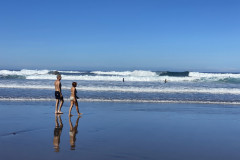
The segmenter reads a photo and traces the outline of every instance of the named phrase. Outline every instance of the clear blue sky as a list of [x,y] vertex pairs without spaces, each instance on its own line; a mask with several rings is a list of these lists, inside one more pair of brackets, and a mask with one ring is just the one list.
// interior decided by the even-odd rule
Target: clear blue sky
[[107,69],[111,70],[115,68],[120,69],[146,69],[179,71],[186,70],[195,71],[240,71],[240,0],[234,0],[128,0],[31,0],[6,0],[0,2],[0,68],[10,68],[69,69]]

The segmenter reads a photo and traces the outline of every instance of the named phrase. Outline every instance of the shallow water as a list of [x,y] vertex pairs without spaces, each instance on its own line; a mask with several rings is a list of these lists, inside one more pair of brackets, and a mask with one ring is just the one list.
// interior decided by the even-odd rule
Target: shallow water
[[[167,160],[180,159],[190,160],[195,159],[213,160],[226,159],[236,160],[240,158],[239,150],[240,146],[240,108],[234,105],[184,104],[168,104],[130,103],[107,103],[103,102],[87,103],[79,103],[80,111],[84,113],[78,121],[77,129],[78,133],[75,134],[75,146],[72,145],[69,118],[67,114],[69,103],[65,103],[62,110],[64,113],[61,117],[63,126],[62,131],[59,137],[59,143],[54,143],[54,132],[56,125],[54,110],[54,103],[50,102],[0,102],[0,151],[1,159],[65,159],[69,158],[74,159],[132,159],[149,159],[154,160],[165,159]],[[74,128],[77,120],[76,112],[73,107],[72,113],[75,115],[70,119]],[[58,116],[58,122],[60,125],[60,120]],[[56,144],[60,146],[56,148]]]

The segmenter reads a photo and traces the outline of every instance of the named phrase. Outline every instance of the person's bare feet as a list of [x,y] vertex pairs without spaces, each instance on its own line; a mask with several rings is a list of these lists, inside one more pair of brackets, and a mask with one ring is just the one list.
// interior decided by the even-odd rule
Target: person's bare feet
[[63,112],[59,111],[58,110],[58,114],[63,114]]
[[82,115],[84,113],[78,113],[78,116]]

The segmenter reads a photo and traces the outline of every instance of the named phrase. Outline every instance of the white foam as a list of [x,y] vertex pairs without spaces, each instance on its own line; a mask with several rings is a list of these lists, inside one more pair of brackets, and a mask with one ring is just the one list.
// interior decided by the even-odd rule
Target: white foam
[[[160,88],[153,87],[155,88],[147,87],[124,87],[112,86],[107,87],[87,86],[82,86],[80,85],[76,88],[80,91],[84,91],[101,92],[118,92],[147,93],[189,93],[196,94],[200,93],[205,94],[227,94],[240,95],[240,89],[234,88],[206,88],[198,87],[194,88],[186,87],[181,87],[163,88],[158,87]],[[54,90],[54,86],[50,85],[29,85],[9,84],[0,84],[0,88],[10,88],[29,89],[49,89]],[[64,86],[61,89],[70,90],[71,86],[68,87]]]
[[240,78],[240,74],[226,73],[206,73],[194,72],[190,72],[189,75],[191,77],[227,77],[236,78]]
[[0,101],[53,101],[56,99],[50,98],[0,98]]
[[[56,80],[56,75],[30,75],[25,77],[27,78],[25,79],[29,79],[42,80]],[[63,75],[62,76],[63,78]]]
[[[232,78],[240,78],[240,74],[216,74],[208,73],[190,72],[189,77],[182,77],[162,76],[157,76],[155,72],[147,71],[137,71],[129,72],[131,71],[121,72],[117,72],[113,71],[109,72],[95,71],[90,73],[92,73],[98,74],[96,76],[88,75],[62,75],[62,79],[65,80],[74,80],[95,81],[122,81],[123,77],[125,81],[138,82],[162,82],[166,79],[170,82],[183,82],[204,81],[216,81],[227,78],[231,77]],[[45,79],[54,80],[56,79],[55,75],[30,75],[25,78],[27,79]]]
[[143,77],[155,77],[158,75],[154,72],[148,71],[136,70],[132,72],[131,75],[131,76],[136,77],[140,77],[138,76]]
[[153,77],[158,75],[154,72],[150,71],[139,70],[135,70],[133,71],[124,71],[120,72],[112,71],[107,72],[99,71],[95,71],[91,72],[91,73],[103,75],[110,75],[123,76],[127,76],[142,77]]
[[240,74],[224,73],[203,73],[195,72],[191,72],[190,71],[189,76],[197,79],[201,79],[214,80],[218,80],[228,78],[240,78]]
[[31,85],[21,84],[23,85],[17,84],[0,84],[0,88],[9,88],[24,89],[54,89],[54,86],[40,85]]
[[240,89],[219,88],[179,88],[173,87],[175,88],[146,88],[128,87],[78,87],[79,90],[88,91],[92,91],[111,92],[126,92],[145,93],[198,93],[217,94],[229,94],[240,95]]
[[74,73],[83,73],[85,72],[73,71],[58,71],[61,73],[71,73],[69,74]]
[[[148,100],[130,99],[100,99],[84,98],[80,98],[79,101],[82,102],[106,102],[123,103],[173,103],[190,104],[213,104],[230,105],[240,105],[240,102],[227,102],[209,101],[191,101],[173,100]],[[25,101],[23,102],[30,101],[55,101],[55,99],[51,98],[0,98],[0,101]],[[67,100],[71,100],[69,99],[64,99]]]
[[[156,72],[140,70],[137,70],[133,71],[124,71],[120,72],[114,71],[105,72],[101,71],[96,71],[90,72],[96,74],[96,76],[90,75],[62,75],[62,79],[65,80],[74,80],[95,81],[122,81],[123,77],[125,81],[140,82],[163,82],[166,78],[168,82],[184,82],[205,81],[214,81],[223,80],[227,78],[239,78],[240,80],[240,74],[224,73],[225,74],[217,73],[206,73],[194,72],[190,72],[188,77],[184,77],[162,76],[157,76]],[[54,80],[56,79],[56,75],[48,74],[50,70],[30,70],[24,69],[20,71],[0,70],[0,75],[6,76],[8,75],[12,75],[25,76],[27,80],[28,79],[45,80]],[[85,72],[73,71],[61,71],[59,72],[66,73],[83,73]]]
[[121,72],[113,71],[106,72],[102,71],[92,71],[91,73],[102,75],[110,75],[123,76],[127,76],[131,75],[132,72],[130,71],[125,71]]
[[41,75],[48,74],[49,70],[31,70],[23,69],[19,71],[0,70],[0,75],[20,75],[24,76],[29,75]]
[[[146,76],[127,76],[129,77],[121,76],[98,76],[80,75],[76,76],[70,75],[62,75],[62,80],[75,80],[94,81],[122,81],[123,77],[125,80],[125,81],[138,82],[162,82],[166,79],[170,82],[176,82],[191,81],[197,78],[185,77],[177,77],[159,76],[150,77]],[[29,75],[31,76],[26,76],[26,79],[52,80],[56,80],[56,76],[54,75]]]

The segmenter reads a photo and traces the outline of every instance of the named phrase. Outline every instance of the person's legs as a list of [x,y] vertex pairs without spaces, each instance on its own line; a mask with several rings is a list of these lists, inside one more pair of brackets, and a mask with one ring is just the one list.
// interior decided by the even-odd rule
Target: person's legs
[[75,104],[78,115],[81,115],[80,111],[79,113],[78,103],[76,100]]
[[79,120],[81,117],[82,116],[78,116],[78,117],[75,124],[74,128],[78,129],[76,128],[78,128],[78,124]]
[[58,113],[64,113],[60,111],[62,110],[61,109],[64,102],[64,99],[59,100],[61,101],[59,108]]
[[69,116],[72,116],[71,112],[73,105],[73,101],[71,101],[71,104],[69,110]]
[[57,115],[59,116],[60,128],[63,128],[63,123],[62,122],[61,115]]
[[55,114],[58,113],[58,109],[59,99],[56,99],[55,112]]
[[59,127],[58,118],[56,114],[55,117],[55,128]]

